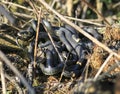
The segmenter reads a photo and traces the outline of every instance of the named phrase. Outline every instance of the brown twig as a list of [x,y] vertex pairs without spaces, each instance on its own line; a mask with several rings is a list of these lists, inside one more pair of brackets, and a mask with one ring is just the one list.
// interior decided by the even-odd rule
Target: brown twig
[[63,77],[63,72],[65,71],[66,65],[67,60],[68,62],[69,55],[68,55],[65,61],[64,68],[63,66],[62,72],[59,79],[59,81],[60,83]]
[[36,34],[35,44],[34,53],[34,69],[36,65],[36,61],[37,51],[37,47],[39,34],[39,28],[40,30],[39,26],[40,28],[41,16],[41,9],[40,9],[38,17],[38,19],[36,31],[37,31]]
[[102,21],[106,21],[104,22],[109,26],[111,26],[109,22],[104,18],[100,12],[97,11],[99,10],[97,10],[89,3],[85,0],[80,0],[82,1],[86,4],[87,4],[90,9],[91,9],[104,20]]
[[54,6],[56,2],[56,0],[52,0],[54,1],[52,2],[51,7],[55,7]]
[[68,19],[77,21],[86,23],[91,24],[98,26],[105,26],[105,25],[93,22],[86,19],[79,19],[67,16],[63,16]]
[[33,9],[31,9],[27,7],[14,3],[6,1],[2,1],[3,4],[9,4],[9,5],[18,7],[28,11],[32,11],[33,13]]
[[117,3],[112,6],[112,8],[116,8],[116,7],[120,6],[120,2]]
[[88,38],[93,42],[104,49],[104,50],[108,51],[108,52],[113,54],[117,57],[120,58],[120,55],[119,55],[111,50],[111,49],[106,46],[93,37],[82,29],[78,26],[74,24],[65,18],[63,17],[65,16],[63,16],[57,12],[52,8],[44,1],[42,0],[38,0],[45,8],[49,10],[60,18],[60,19],[74,28],[82,34]]
[[14,12],[13,14],[19,17],[30,18],[34,18],[35,16],[30,15],[22,13],[22,14],[18,12]]
[[6,87],[5,82],[5,78],[3,70],[3,64],[1,63],[4,63],[0,61],[0,71],[1,77],[2,89],[3,94],[6,94]]
[[[100,1],[102,0],[96,0],[96,4],[97,10],[100,14],[102,14],[103,4],[104,3]],[[98,15],[98,19],[101,19],[101,17],[102,16]]]
[[26,0],[30,5],[33,9],[34,15],[35,13],[36,19],[38,17],[39,13],[38,9],[36,8],[32,0]]
[[[86,16],[87,8],[88,10],[88,5],[84,4],[83,6],[83,10],[81,18],[84,19]],[[89,2],[91,0],[86,0]]]
[[35,45],[34,50],[34,68],[36,67],[36,63],[37,49],[38,39],[39,33],[39,28],[40,30],[39,26],[40,28],[41,16],[41,8],[38,10],[34,4],[32,0],[28,1],[30,0],[27,0],[33,9],[37,19],[38,20],[37,24],[36,33]]
[[100,68],[96,75],[95,74],[94,80],[96,80],[102,71],[105,66],[109,61],[110,59],[113,55],[112,52],[107,58]]
[[23,94],[22,87],[21,89],[18,83],[17,83],[15,79],[14,79],[10,76],[6,74],[5,73],[5,78],[9,80],[13,85],[14,83],[15,88],[17,89],[19,94]]
[[89,67],[90,59],[89,60],[88,58],[87,63],[85,67],[86,71],[85,69],[85,82],[87,80]]
[[66,2],[67,14],[70,16],[72,16],[73,4],[73,0],[66,0]]

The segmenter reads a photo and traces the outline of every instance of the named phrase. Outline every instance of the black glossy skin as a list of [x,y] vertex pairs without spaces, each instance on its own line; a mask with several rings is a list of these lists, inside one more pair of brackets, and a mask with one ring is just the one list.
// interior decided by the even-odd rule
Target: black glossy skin
[[74,35],[76,39],[79,38],[78,33],[75,29],[70,26],[66,24],[65,23],[64,28],[68,30]]
[[76,53],[74,49],[65,36],[64,32],[62,31],[58,32],[55,32],[58,34],[56,34],[59,38],[62,43],[65,44],[66,47],[68,51],[74,54]]
[[[43,19],[42,20],[40,24],[41,27],[40,28],[39,38],[38,43],[39,41],[38,47],[44,49],[44,52],[46,56],[46,60],[44,63],[40,63],[40,67],[42,71],[45,75],[52,75],[56,74],[60,72],[62,72],[64,65],[63,60],[62,62],[55,50],[51,42],[50,40],[49,42],[49,38],[45,30],[45,28],[50,32],[52,36],[56,46],[60,53],[63,58],[64,56],[64,60],[66,60],[67,59],[65,71],[63,73],[64,76],[67,77],[79,76],[83,70],[84,66],[83,66],[76,64],[77,61],[83,62],[86,57],[86,52],[92,52],[92,48],[94,44],[89,40],[86,38],[85,37],[81,39],[81,41],[77,41],[77,39],[80,40],[79,35],[75,30],[75,29],[68,25],[63,26],[59,27],[51,26],[51,24],[47,21]],[[25,41],[33,37],[33,40],[36,34],[36,29],[37,21],[32,21],[30,26],[27,31],[23,31],[18,34],[20,38],[21,39],[25,40]],[[87,30],[85,27],[86,32],[90,33],[93,36],[99,40],[100,40],[102,36],[94,30],[88,28]],[[31,54],[33,54],[32,52]],[[83,65],[85,65],[84,63]],[[84,39],[85,38],[85,41]]]
[[65,28],[61,27],[59,29],[55,30],[56,34],[65,45],[69,52],[71,52],[77,59],[77,55],[79,60],[81,59],[82,49],[83,51],[83,49],[81,44],[76,42],[72,37],[73,35],[70,31]]
[[[54,75],[62,71],[64,65],[62,63],[55,67],[50,67],[52,66],[46,67],[45,68],[44,64],[40,63],[40,67],[42,71],[45,75]],[[48,63],[48,62],[47,61],[47,63]]]
[[[59,59],[57,54],[51,42],[52,41],[46,41],[46,42],[38,45],[40,49],[41,48],[45,50],[50,50],[54,59],[53,61],[55,62],[59,61],[57,60]],[[54,43],[56,44],[58,49],[59,49],[59,43]],[[56,64],[58,63],[53,63]]]
[[97,32],[97,30],[91,27],[86,27],[84,28],[83,29],[83,30],[90,34],[94,37],[99,40],[102,40],[102,35]]
[[48,41],[45,43],[40,45],[39,47],[44,48],[44,50],[46,50],[45,54],[46,52],[46,62],[43,63],[45,64],[41,63],[40,62],[40,67],[42,71],[45,75],[53,75],[58,73],[62,71],[64,64],[60,62],[60,59],[59,61],[58,56],[51,42],[49,41]]
[[[61,48],[61,54],[64,50],[67,54],[68,53],[72,54],[72,58],[66,63],[67,65],[64,72],[63,73],[64,76],[69,77],[73,76],[74,73],[77,77],[81,72],[82,69],[80,65],[76,64],[77,61],[81,61],[85,58],[85,54],[84,52],[89,49],[91,52],[93,44],[91,41],[83,42],[85,41],[79,42],[75,40],[78,39],[79,39],[78,34],[75,29],[70,26],[65,24],[64,26],[60,27],[55,27],[51,26],[51,24],[47,21],[43,19],[42,18],[42,22],[40,24],[39,43],[41,40],[42,39],[46,39],[43,41],[46,41],[44,44],[40,45],[39,47],[46,49],[45,53],[46,55],[46,62],[42,63],[40,63],[40,67],[42,71],[45,75],[53,75],[58,73],[62,71],[64,65],[63,62],[61,63],[60,59],[59,59],[55,50],[50,41],[47,41],[49,38],[44,27],[46,27],[49,32],[54,35],[56,35],[51,37],[55,38],[53,39],[57,41],[59,40],[64,44],[67,50],[66,52],[62,47],[62,46],[55,44],[59,47],[57,48]],[[18,33],[17,40],[17,44],[19,44],[18,42],[18,38],[19,39],[26,41],[30,40],[30,39],[34,40],[36,35],[37,21],[33,20],[31,23],[31,26],[26,30],[24,30]],[[4,15],[13,25],[17,25],[17,21],[15,17],[12,15],[11,15],[9,11],[7,11],[0,3],[0,14]],[[83,28],[84,30],[96,38],[96,39],[101,40],[102,38],[102,36],[94,29],[90,27],[88,28]],[[29,47],[28,52],[30,60],[33,61],[34,47],[34,43],[35,42],[31,41]],[[117,46],[119,46],[119,42],[118,45],[115,47],[118,48]],[[57,39],[55,36],[59,37]],[[74,35],[74,39],[73,37]]]

